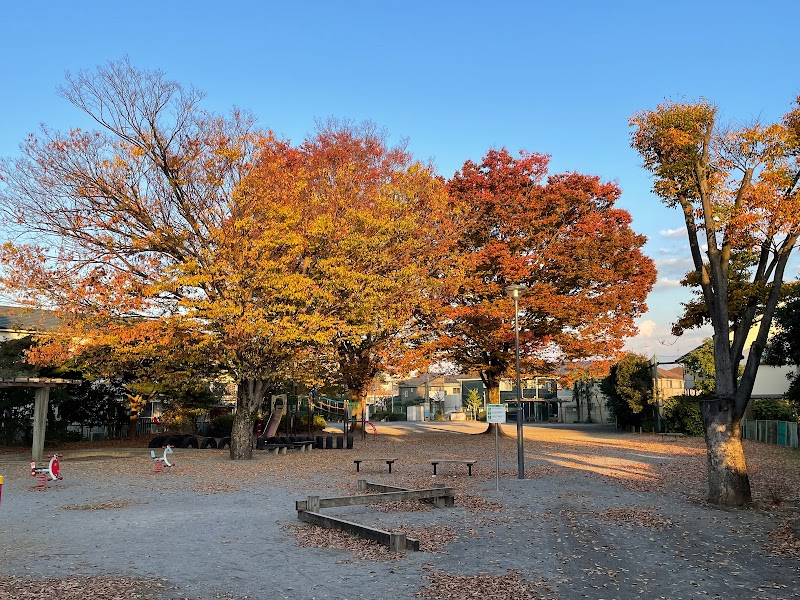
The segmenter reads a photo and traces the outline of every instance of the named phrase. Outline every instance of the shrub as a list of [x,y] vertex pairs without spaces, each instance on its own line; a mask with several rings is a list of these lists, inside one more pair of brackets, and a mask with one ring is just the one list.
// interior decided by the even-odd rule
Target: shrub
[[[314,414],[312,419],[311,430],[314,431],[319,431],[324,430],[327,425],[326,421],[320,414]],[[295,428],[301,430],[308,430],[308,415],[304,414],[296,416],[295,423]]]
[[374,422],[383,421],[406,421],[406,415],[402,413],[396,412],[394,413],[382,410],[378,410],[371,415],[370,420]]
[[387,413],[383,420],[386,421],[403,421],[407,420],[407,416],[402,413]]
[[51,442],[55,443],[62,442],[78,442],[82,441],[82,436],[80,431],[70,431],[66,429],[66,423],[60,422],[62,423],[57,423],[55,427],[48,427],[46,434],[46,442],[50,443]]
[[210,437],[225,437],[231,435],[234,417],[233,413],[227,413],[218,416],[211,420],[208,432]]
[[798,420],[797,407],[783,399],[760,399],[753,402],[751,413],[751,418],[757,420],[767,420],[788,421],[793,422]]
[[443,412],[441,410],[437,410],[434,415],[434,420],[437,421],[444,421],[445,419]]
[[666,431],[683,433],[694,436],[702,435],[704,432],[700,410],[700,406],[697,398],[684,395],[680,395],[664,399],[663,404],[663,420]]
[[[301,433],[308,430],[308,416],[305,414],[294,415],[294,421],[291,420],[292,415],[284,414],[281,418],[278,428],[279,431],[285,432],[289,431],[290,424],[292,424],[293,430]],[[313,414],[312,431],[316,431],[323,430],[327,425],[326,419],[318,414]]]

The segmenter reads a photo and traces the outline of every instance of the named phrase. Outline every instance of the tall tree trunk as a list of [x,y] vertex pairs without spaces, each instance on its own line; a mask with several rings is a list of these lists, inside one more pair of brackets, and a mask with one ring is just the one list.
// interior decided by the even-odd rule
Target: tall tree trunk
[[230,456],[232,460],[252,459],[254,442],[253,423],[255,415],[263,400],[267,386],[265,380],[246,379],[239,382],[237,390],[237,403],[231,433]]
[[734,416],[734,407],[731,401],[724,398],[701,403],[707,450],[708,484],[708,502],[722,506],[742,506],[752,503],[751,491],[743,447],[741,440],[740,418]]

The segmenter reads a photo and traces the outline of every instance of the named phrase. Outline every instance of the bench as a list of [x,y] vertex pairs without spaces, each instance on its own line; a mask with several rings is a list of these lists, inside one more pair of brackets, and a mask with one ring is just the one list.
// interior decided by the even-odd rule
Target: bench
[[360,465],[362,462],[371,461],[385,462],[388,466],[388,472],[391,473],[392,471],[392,464],[398,459],[396,458],[377,457],[379,458],[371,458],[353,459],[356,466],[357,472],[360,472]]
[[671,438],[674,440],[681,437],[685,437],[685,433],[671,432],[666,432],[664,433],[659,433],[658,435],[662,436],[662,438]]
[[430,462],[433,467],[433,476],[437,475],[437,465],[441,463],[455,463],[466,464],[468,468],[468,473],[470,477],[472,474],[472,466],[479,461],[478,460],[470,459],[431,459]]

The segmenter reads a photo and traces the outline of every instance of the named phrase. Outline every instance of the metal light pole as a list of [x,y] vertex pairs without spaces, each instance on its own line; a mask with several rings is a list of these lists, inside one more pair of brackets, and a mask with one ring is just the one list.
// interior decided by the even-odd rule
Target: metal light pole
[[517,284],[506,286],[505,291],[514,300],[514,311],[516,372],[517,421],[517,442],[518,464],[518,479],[525,479],[524,466],[524,445],[522,411],[522,398],[520,376],[519,328],[518,317],[519,319],[519,299],[526,291],[526,286]]

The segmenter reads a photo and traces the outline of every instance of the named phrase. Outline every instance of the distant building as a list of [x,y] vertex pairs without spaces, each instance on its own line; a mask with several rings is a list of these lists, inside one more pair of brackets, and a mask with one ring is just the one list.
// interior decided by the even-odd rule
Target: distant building
[[51,311],[21,307],[16,307],[0,305],[0,342],[11,339],[20,339],[38,332],[51,330],[57,328],[61,320]]
[[686,394],[687,392],[685,368],[681,365],[669,368],[658,366],[654,376],[654,389],[656,390],[657,396],[660,400]]
[[[464,412],[467,404],[466,400],[472,390],[476,390],[483,406],[488,402],[487,388],[477,374],[435,375],[424,374],[419,376],[400,381],[398,385],[399,401],[406,405],[413,403],[423,404],[426,419],[440,411],[445,418],[453,418],[450,414]],[[560,403],[557,398],[555,379],[547,377],[536,377],[522,380],[522,397],[526,421],[539,421],[560,420]],[[499,385],[501,402],[509,404],[509,419],[514,420],[516,413],[516,390],[514,380],[506,378],[500,381]]]

